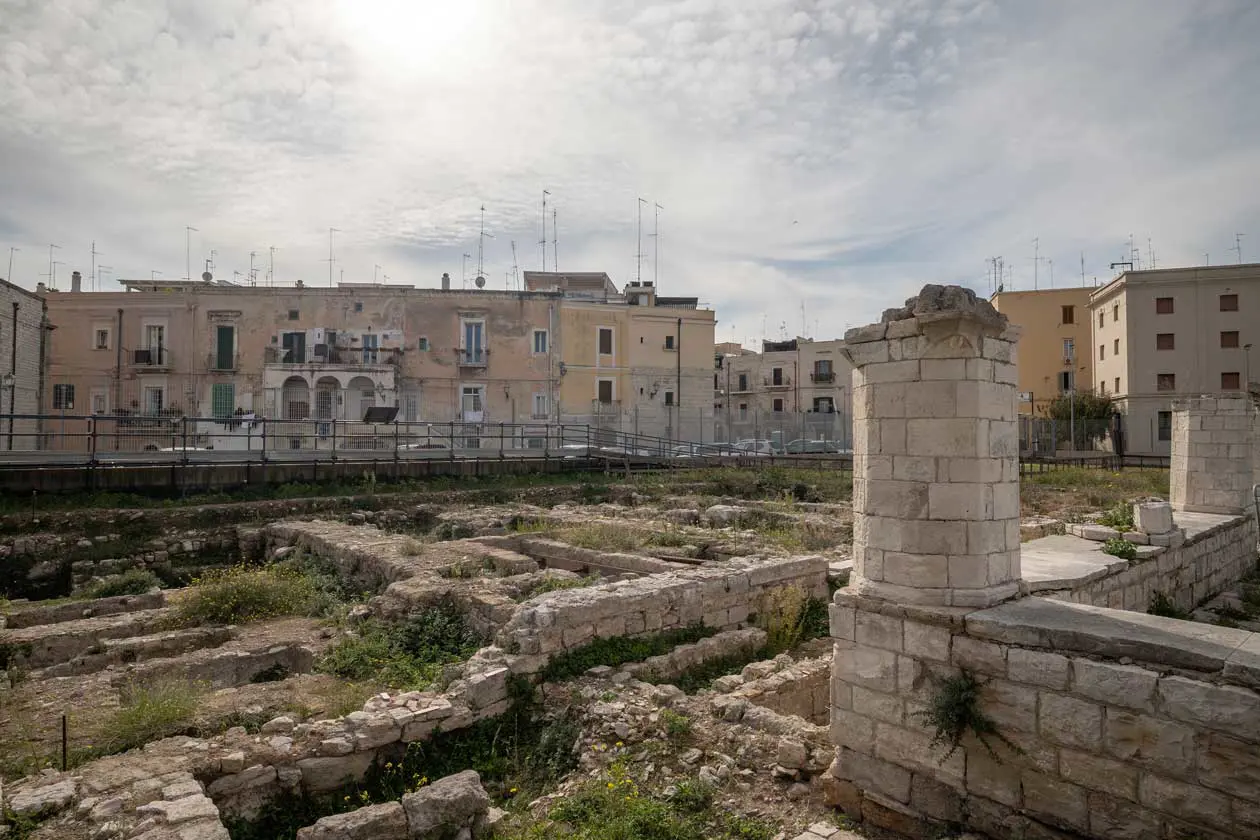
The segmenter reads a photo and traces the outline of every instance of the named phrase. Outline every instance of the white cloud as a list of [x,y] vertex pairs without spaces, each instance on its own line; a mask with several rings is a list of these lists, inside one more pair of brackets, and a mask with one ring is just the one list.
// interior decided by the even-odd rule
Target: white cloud
[[195,252],[216,251],[220,277],[248,267],[249,253],[277,245],[280,280],[327,281],[327,228],[336,226],[338,263],[349,281],[368,279],[379,262],[394,281],[430,285],[475,250],[480,205],[486,205],[488,278],[501,284],[515,239],[523,267],[537,267],[541,191],[550,188],[559,217],[561,267],[607,270],[621,283],[635,276],[636,198],[661,205],[661,270],[666,293],[700,296],[744,337],[801,328],[829,336],[874,318],[925,282],[965,282],[986,290],[983,259],[1002,254],[1021,288],[1031,283],[1033,236],[1062,278],[1086,251],[1088,273],[1104,274],[1131,232],[1142,245],[1151,236],[1161,263],[1223,259],[1237,229],[1260,244],[1257,137],[1260,10],[1246,0],[1199,5],[1142,2],[1025,4],[855,0],[658,0],[651,5],[560,0],[471,0],[444,4],[404,0],[223,0],[0,0],[0,246],[21,246],[14,279],[33,287],[50,241],[68,265],[86,271],[92,239],[119,275],[184,274],[184,225],[196,225]]

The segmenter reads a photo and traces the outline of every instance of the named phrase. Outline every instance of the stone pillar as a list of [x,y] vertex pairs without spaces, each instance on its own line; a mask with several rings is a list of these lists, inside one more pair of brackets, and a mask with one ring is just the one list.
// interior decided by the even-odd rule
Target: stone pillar
[[904,604],[974,607],[990,606],[1017,594],[1020,569],[1016,341],[1020,332],[988,303],[963,288],[928,285],[902,309],[885,311],[882,322],[847,331],[844,341],[853,367],[854,530],[852,594]]
[[1241,513],[1252,509],[1252,498],[1255,409],[1249,397],[1193,397],[1174,403],[1172,423],[1170,497],[1174,510],[1226,514]]

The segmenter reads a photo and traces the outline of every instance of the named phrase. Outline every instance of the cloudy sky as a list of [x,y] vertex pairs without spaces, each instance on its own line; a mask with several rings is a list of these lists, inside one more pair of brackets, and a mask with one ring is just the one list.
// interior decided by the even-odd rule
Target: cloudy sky
[[185,276],[186,226],[190,225],[194,275],[212,248],[221,279],[265,263],[274,245],[277,282],[328,283],[328,229],[335,226],[336,277],[360,283],[387,274],[390,281],[433,287],[444,270],[460,283],[465,252],[476,262],[480,207],[485,205],[485,273],[492,287],[504,288],[515,239],[522,269],[540,269],[541,191],[552,192],[561,270],[606,270],[619,285],[636,277],[636,199],[643,197],[642,274],[670,294],[697,296],[718,311],[720,340],[807,334],[826,338],[873,319],[926,282],[958,282],[988,293],[985,259],[1002,256],[1015,289],[1050,284],[1080,283],[1082,251],[1087,277],[1104,279],[1133,243],[1158,265],[1236,261],[1234,234],[1241,231],[1244,259],[1260,256],[1260,8],[1254,0],[1012,0],[441,0],[0,0],[0,272],[16,246],[13,280],[31,288],[47,273],[52,242],[63,289],[73,268],[89,273],[92,240],[113,277]]

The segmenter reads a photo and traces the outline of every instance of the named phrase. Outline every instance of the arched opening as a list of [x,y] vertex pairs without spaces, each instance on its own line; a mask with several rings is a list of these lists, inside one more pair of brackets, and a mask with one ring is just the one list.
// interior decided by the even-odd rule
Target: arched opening
[[361,421],[368,409],[374,407],[377,403],[377,395],[375,383],[367,377],[357,376],[350,380],[347,390],[347,402],[349,410],[348,419],[354,421]]
[[336,398],[341,386],[335,377],[323,376],[316,381],[315,388],[315,419],[326,420],[336,419]]
[[297,376],[290,376],[283,384],[281,392],[281,401],[282,419],[293,420],[300,420],[310,418],[310,389],[305,379]]

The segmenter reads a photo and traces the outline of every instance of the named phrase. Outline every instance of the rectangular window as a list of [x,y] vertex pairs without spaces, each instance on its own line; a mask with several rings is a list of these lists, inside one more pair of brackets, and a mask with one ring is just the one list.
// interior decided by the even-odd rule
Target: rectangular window
[[94,349],[101,350],[105,350],[109,349],[109,329],[97,328],[94,334]]
[[814,366],[814,370],[815,374],[821,377],[828,377],[832,372],[832,360],[828,359],[820,359],[815,361]]
[[813,400],[813,411],[817,413],[822,413],[829,414],[834,413],[834,402],[832,397],[815,397]]
[[1157,374],[1157,391],[1176,391],[1176,385],[1175,374],[1167,373]]
[[419,395],[415,393],[406,393],[404,396],[404,422],[416,422],[418,418]]
[[480,364],[485,361],[486,338],[485,333],[485,322],[480,320],[467,320],[462,322],[460,353],[464,364]]
[[233,383],[217,383],[212,385],[211,398],[212,417],[223,418],[231,417],[235,410],[235,389]]
[[1099,390],[1101,395],[1106,395],[1107,391],[1107,386],[1105,380],[1100,380]]
[[772,368],[772,384],[776,386],[783,385],[783,368]]
[[355,301],[353,309],[355,313],[361,313],[363,310],[363,303],[360,301]]
[[784,402],[783,398],[773,399],[773,411],[780,414],[784,409]]
[[676,349],[675,344],[676,335],[666,335],[665,338],[664,349],[668,350],[672,350]]
[[430,349],[430,342],[428,338],[423,336],[418,339],[417,348],[419,352],[428,352]]
[[745,372],[738,375],[738,390],[742,392],[748,391],[748,376]]
[[1065,362],[1071,364],[1074,360],[1075,354],[1074,339],[1070,338],[1064,338],[1062,341],[1063,355]]
[[1233,349],[1239,347],[1239,331],[1224,331],[1220,333],[1220,347],[1226,349]]
[[675,406],[675,395],[673,391],[664,391],[664,406]]
[[1074,311],[1075,307],[1070,305],[1061,306],[1062,314],[1061,313],[1062,323],[1066,325],[1070,324],[1074,324]]
[[1162,333],[1156,335],[1156,350],[1175,350],[1175,334],[1169,333]]
[[1172,436],[1172,411],[1159,411],[1157,417],[1158,434],[1157,437],[1159,441],[1170,441]]
[[461,393],[461,408],[464,413],[464,420],[470,422],[480,422],[481,414],[484,409],[484,388],[480,386],[463,386]]
[[613,330],[610,328],[599,328],[598,333],[598,353],[601,355],[613,355]]
[[1221,294],[1219,300],[1220,311],[1225,312],[1234,312],[1239,310],[1238,294]]
[[1221,390],[1240,390],[1240,374],[1237,372],[1222,372],[1221,377]]
[[92,414],[101,415],[108,413],[108,399],[105,391],[94,391],[91,395],[91,402]]
[[547,394],[543,393],[535,393],[532,397],[532,419],[545,419],[548,415],[548,401]]
[[1105,314],[1102,310],[1098,314],[1098,325],[1100,328],[1104,327],[1105,319]]
[[1119,318],[1119,307],[1118,303],[1113,305],[1113,323],[1118,322]]
[[748,415],[748,407],[747,403],[740,403],[739,408],[739,419],[742,421],[746,420]]
[[144,390],[144,412],[151,415],[156,415],[161,413],[164,408],[164,389],[161,387],[146,387]]
[[235,368],[234,362],[235,340],[235,326],[219,325],[216,330],[215,370],[231,370]]
[[149,355],[149,364],[162,365],[166,363],[167,344],[165,340],[165,326],[158,324],[149,324],[144,326],[144,343]]
[[289,321],[297,321],[299,318],[299,310],[293,309],[288,310],[287,316]]
[[1068,370],[1058,372],[1058,384],[1060,393],[1065,394],[1072,392],[1074,389],[1074,371]]
[[1120,388],[1120,377],[1115,377],[1114,382],[1114,392],[1119,394]]
[[1101,361],[1105,360],[1105,345],[1099,345],[1099,360]]
[[545,330],[533,330],[533,352],[537,354],[548,353],[548,332]]
[[379,334],[369,333],[362,334],[362,360],[364,364],[377,364],[379,361]]
[[70,384],[57,384],[53,386],[53,408],[59,410],[72,410],[74,406],[75,386]]
[[1174,314],[1174,299],[1171,297],[1161,297],[1156,299],[1156,314]]
[[614,384],[612,380],[599,380],[597,384],[597,397],[599,402],[603,404],[611,404],[613,401],[613,386]]
[[287,332],[282,334],[282,347],[283,351],[282,362],[289,364],[304,364],[306,360],[306,334],[302,332]]
[[1113,355],[1119,355],[1120,349],[1120,341],[1118,338],[1113,340]]

